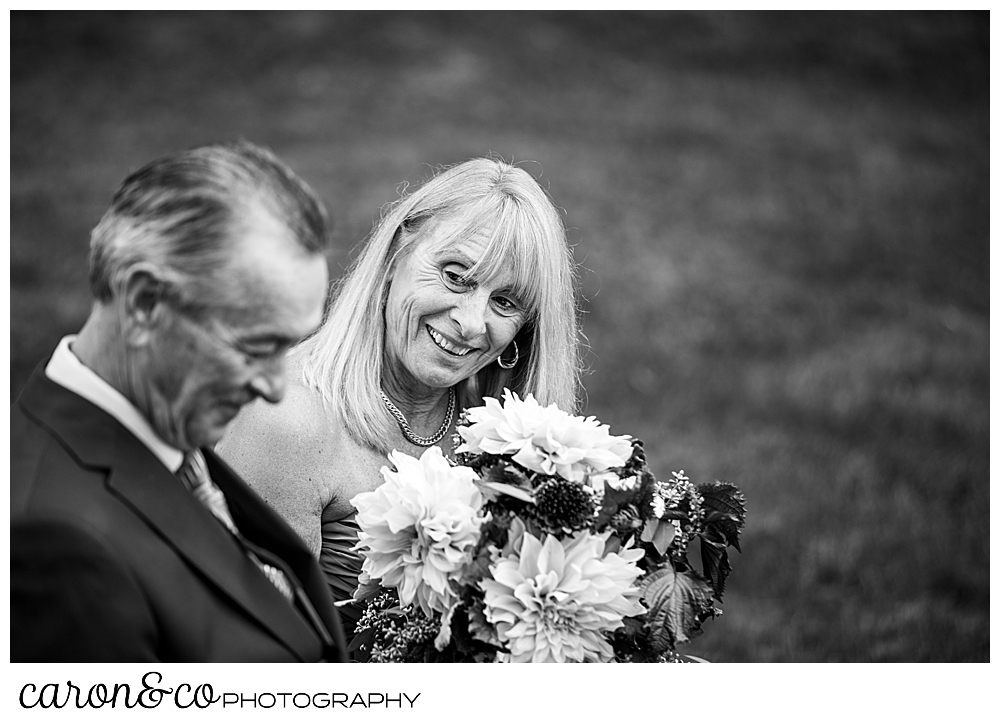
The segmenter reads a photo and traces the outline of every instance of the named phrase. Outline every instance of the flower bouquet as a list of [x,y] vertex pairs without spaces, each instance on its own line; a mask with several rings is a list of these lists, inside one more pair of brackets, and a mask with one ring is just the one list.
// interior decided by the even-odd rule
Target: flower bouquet
[[[647,467],[642,443],[627,436],[614,436],[594,418],[574,416],[505,390],[503,403],[490,397],[484,406],[465,410],[458,426],[457,465],[448,461],[437,446],[429,448],[419,459],[394,451],[388,457],[396,469],[383,468],[384,485],[354,497],[363,565],[355,600],[367,603],[351,645],[357,659],[374,662],[669,662],[683,660],[674,649],[700,632],[703,621],[716,615],[730,570],[727,547],[736,547],[746,517],[743,495],[734,485],[718,482],[696,486],[681,472],[659,481]],[[701,571],[687,560],[694,541],[700,544]]]

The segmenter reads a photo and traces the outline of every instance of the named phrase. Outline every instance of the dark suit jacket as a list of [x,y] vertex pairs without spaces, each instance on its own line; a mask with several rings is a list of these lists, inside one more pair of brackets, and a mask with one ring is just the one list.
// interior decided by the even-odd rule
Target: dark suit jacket
[[[250,543],[277,556],[299,584],[298,594],[310,602],[293,607],[255,566],[237,540],[205,509],[147,447],[109,414],[45,377],[43,362],[11,409],[11,661],[143,662],[342,661],[346,657],[342,626],[319,567],[302,541],[219,457],[203,449],[213,479],[225,494],[236,526]],[[309,623],[309,607],[322,623]]]

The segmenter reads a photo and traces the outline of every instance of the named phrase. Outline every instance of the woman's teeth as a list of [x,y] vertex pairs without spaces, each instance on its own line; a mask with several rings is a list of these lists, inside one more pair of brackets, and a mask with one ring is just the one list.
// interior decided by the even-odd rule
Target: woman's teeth
[[427,329],[432,339],[439,347],[448,352],[457,356],[466,356],[472,349],[468,347],[458,347],[450,342],[428,325]]

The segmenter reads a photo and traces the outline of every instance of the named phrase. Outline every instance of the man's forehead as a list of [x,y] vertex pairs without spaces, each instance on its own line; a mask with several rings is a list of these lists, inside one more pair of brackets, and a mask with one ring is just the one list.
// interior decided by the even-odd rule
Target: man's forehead
[[282,298],[297,291],[307,278],[318,277],[322,272],[324,288],[328,271],[325,256],[302,247],[292,230],[282,220],[265,211],[249,215],[231,237],[231,250],[220,278],[215,279],[220,291],[227,295],[232,305],[240,308],[254,305],[275,294]]

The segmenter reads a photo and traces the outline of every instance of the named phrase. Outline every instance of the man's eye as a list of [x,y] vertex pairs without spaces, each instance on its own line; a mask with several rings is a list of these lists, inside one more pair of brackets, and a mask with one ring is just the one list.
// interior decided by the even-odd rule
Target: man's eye
[[264,343],[242,344],[242,350],[246,355],[256,359],[266,359],[275,356],[281,349],[281,345],[276,342],[268,342]]

